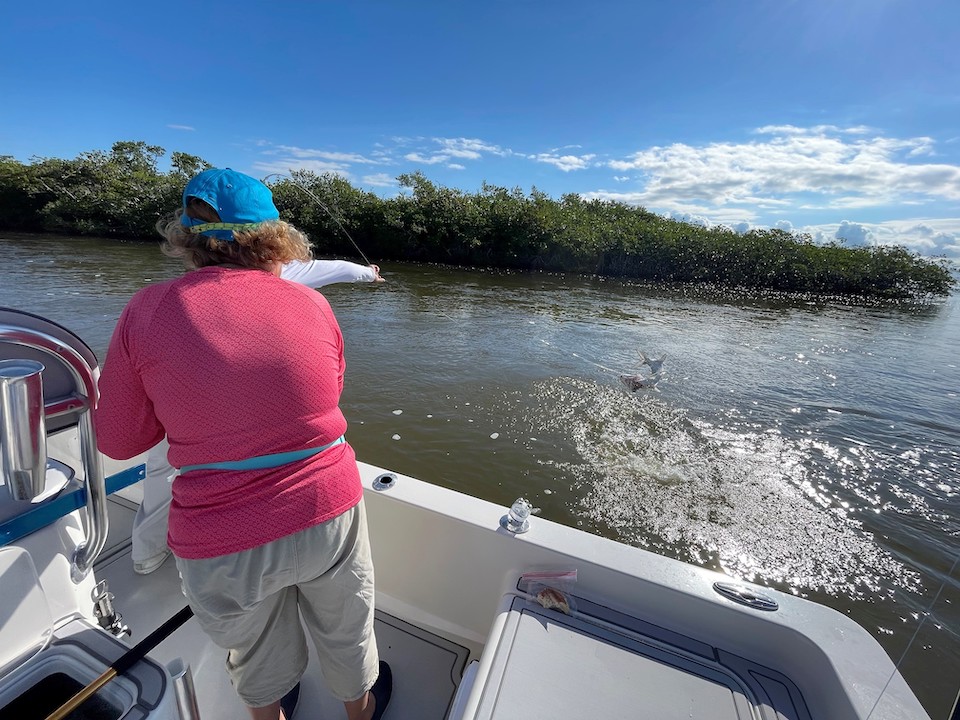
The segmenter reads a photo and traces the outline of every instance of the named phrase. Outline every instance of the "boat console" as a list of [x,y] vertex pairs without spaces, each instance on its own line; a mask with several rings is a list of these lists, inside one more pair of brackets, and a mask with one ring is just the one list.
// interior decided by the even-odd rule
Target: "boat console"
[[[143,466],[131,468],[105,479],[96,441],[92,411],[97,397],[98,364],[93,352],[75,334],[45,319],[16,310],[0,308],[0,452],[0,633],[0,720],[43,720],[108,669],[130,648],[118,638],[128,631],[112,608],[110,590],[94,576],[94,562],[105,545],[108,529],[107,494],[142,478]],[[146,658],[106,685],[69,716],[102,720],[181,719],[173,674],[168,669]]]

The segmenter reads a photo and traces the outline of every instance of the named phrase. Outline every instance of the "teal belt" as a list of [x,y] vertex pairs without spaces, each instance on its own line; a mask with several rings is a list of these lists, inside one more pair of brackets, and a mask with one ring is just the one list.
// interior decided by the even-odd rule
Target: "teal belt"
[[292,451],[251,457],[242,460],[217,462],[184,466],[180,468],[180,475],[196,470],[206,469],[225,470],[245,470],[273,468],[311,457],[346,441],[343,435],[332,442],[321,446]]

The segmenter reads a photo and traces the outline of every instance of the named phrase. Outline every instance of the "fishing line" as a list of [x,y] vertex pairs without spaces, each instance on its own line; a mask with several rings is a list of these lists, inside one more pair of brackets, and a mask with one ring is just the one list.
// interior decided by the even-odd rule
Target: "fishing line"
[[[625,374],[620,370],[613,369],[584,357],[577,353],[571,351],[570,354],[578,359],[590,364],[606,372],[612,373],[626,384],[625,378],[629,379],[637,376]],[[634,388],[627,384],[628,388],[635,392],[638,389],[655,389],[656,383],[660,380],[661,376],[659,371],[640,379],[645,383]],[[546,340],[541,339],[542,343],[562,353],[561,350]]]
[[291,174],[281,173],[272,173],[262,179],[265,185],[268,179],[275,176],[287,179],[292,184],[298,188],[317,203],[337,224],[356,249],[366,264],[370,265],[372,264],[346,229],[338,217],[327,208],[314,193],[294,179]]
[[955,558],[951,568],[924,614],[921,620],[896,664],[893,671],[883,687],[878,697],[865,720],[870,720],[887,690],[890,683],[897,674],[920,630],[930,615],[948,581],[952,578],[953,573],[960,561],[960,553]]
[[[590,360],[576,353],[571,351],[572,356],[584,361],[607,372],[619,373],[619,371],[605,366]],[[561,352],[558,348],[549,342],[541,338],[540,341],[544,344],[559,352]]]

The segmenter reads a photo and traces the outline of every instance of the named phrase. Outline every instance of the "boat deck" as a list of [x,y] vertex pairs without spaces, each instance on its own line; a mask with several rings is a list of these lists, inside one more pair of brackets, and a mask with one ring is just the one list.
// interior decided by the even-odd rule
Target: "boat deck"
[[[377,610],[375,629],[381,658],[390,663],[394,673],[394,691],[389,713],[390,720],[444,720],[451,705],[468,658],[469,650]],[[132,570],[130,531],[139,500],[140,486],[134,486],[109,497],[110,531],[106,545],[95,566],[96,577],[108,581],[118,611],[133,634],[122,639],[132,646],[185,606],[175,562],[172,557],[151,575],[136,575]],[[152,658],[165,664],[179,657],[191,666],[201,715],[204,720],[235,720],[246,716],[243,706],[231,687],[224,668],[225,652],[208,641],[193,618],[148,653]],[[311,648],[311,660],[302,682],[299,716],[331,718],[344,717],[343,705],[326,690],[314,653]]]

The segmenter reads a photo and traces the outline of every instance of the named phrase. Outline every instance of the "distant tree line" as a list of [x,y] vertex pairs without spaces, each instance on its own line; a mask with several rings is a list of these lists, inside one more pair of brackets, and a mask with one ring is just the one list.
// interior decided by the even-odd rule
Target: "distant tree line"
[[[900,246],[848,247],[839,243],[815,244],[810,237],[773,229],[739,233],[724,227],[707,228],[671,219],[623,203],[585,199],[571,192],[556,200],[533,188],[530,193],[485,184],[476,194],[435,185],[419,172],[397,177],[404,192],[388,199],[360,189],[337,175],[302,171],[270,182],[281,216],[309,234],[318,255],[356,255],[351,237],[370,258],[605,275],[675,283],[696,283],[763,289],[890,298],[912,298],[949,295],[956,282],[949,261],[919,256]],[[157,170],[165,149],[142,142],[116,142],[109,152],[86,152],[73,159],[35,158],[28,164],[0,155],[0,230],[85,235],[145,240],[156,239],[155,220],[178,207],[186,180],[210,165],[197,156],[173,152],[167,173]]]

